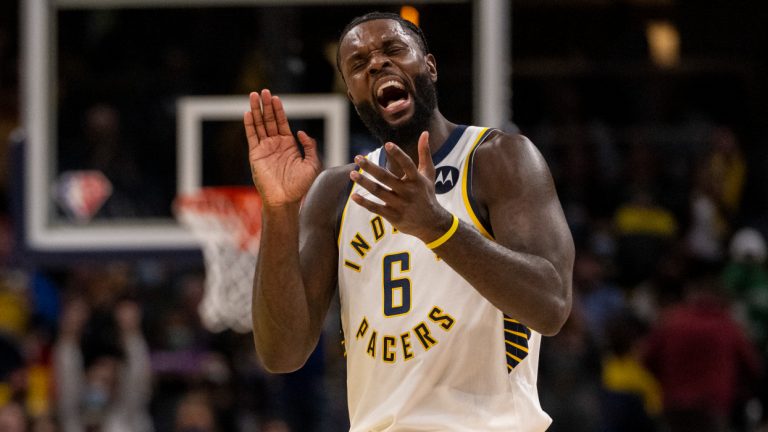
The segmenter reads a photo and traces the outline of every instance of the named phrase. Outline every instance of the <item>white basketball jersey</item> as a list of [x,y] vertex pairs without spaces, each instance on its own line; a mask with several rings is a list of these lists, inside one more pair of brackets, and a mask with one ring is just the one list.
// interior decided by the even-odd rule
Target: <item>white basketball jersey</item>
[[[540,408],[536,385],[540,340],[539,334],[503,314],[417,238],[397,231],[387,220],[356,204],[347,197],[339,228],[339,282],[342,322],[348,370],[347,375],[349,410],[352,432],[394,431],[501,431],[538,432],[546,430],[552,419]],[[436,194],[441,205],[491,239],[493,233],[477,217],[471,192],[471,162],[474,151],[490,134],[487,128],[458,126],[433,157],[436,168]],[[381,166],[386,166],[386,153],[380,148],[366,157]],[[351,190],[371,200],[379,201],[363,188],[354,183]]]

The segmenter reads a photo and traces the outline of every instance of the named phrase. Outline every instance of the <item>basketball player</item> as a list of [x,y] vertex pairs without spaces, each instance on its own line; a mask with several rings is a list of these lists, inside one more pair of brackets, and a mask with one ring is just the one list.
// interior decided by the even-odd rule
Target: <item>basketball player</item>
[[442,116],[436,104],[437,66],[420,29],[396,15],[373,13],[353,20],[341,34],[337,64],[358,114],[384,146],[365,156],[356,156],[354,164],[321,171],[315,140],[300,130],[297,134],[303,156],[290,130],[280,98],[265,90],[250,95],[251,111],[244,115],[253,179],[263,199],[261,244],[253,290],[254,339],[261,362],[272,372],[289,372],[301,367],[317,344],[331,299],[338,285],[348,371],[348,396],[351,431],[544,431],[552,421],[539,406],[536,382],[541,335],[557,334],[570,312],[573,245],[547,166],[533,144],[524,137],[481,127],[455,125]]

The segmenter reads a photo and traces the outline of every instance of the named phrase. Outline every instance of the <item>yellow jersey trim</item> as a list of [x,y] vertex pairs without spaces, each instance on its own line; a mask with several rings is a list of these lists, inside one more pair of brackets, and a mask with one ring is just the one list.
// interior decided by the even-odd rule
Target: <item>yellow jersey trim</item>
[[[348,196],[347,196],[345,205],[340,219],[338,236],[337,237],[337,247],[341,248],[341,240],[348,207],[351,200],[351,196],[354,191],[356,183],[353,182],[353,184],[351,188]],[[362,168],[358,168],[358,173],[362,174]]]
[[464,165],[464,174],[462,180],[462,198],[467,212],[475,226],[477,227],[481,234],[490,239],[494,238],[485,228],[474,211],[469,201],[468,189],[470,185],[468,183],[468,175],[473,154],[477,146],[482,143],[489,129],[487,127],[482,129],[472,146],[469,153],[466,158]]

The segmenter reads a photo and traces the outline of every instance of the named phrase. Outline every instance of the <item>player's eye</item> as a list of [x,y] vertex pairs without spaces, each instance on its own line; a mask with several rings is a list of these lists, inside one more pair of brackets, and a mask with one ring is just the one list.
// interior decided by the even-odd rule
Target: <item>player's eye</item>
[[354,71],[358,71],[362,69],[365,65],[366,62],[362,60],[356,60],[358,61],[354,61],[350,66],[351,70]]

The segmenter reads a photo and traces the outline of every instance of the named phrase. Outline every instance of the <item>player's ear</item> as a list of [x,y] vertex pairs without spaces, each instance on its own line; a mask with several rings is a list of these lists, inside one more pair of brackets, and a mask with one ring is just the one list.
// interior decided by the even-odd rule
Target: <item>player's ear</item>
[[350,91],[348,90],[346,94],[348,99],[354,104],[355,101],[354,100]]
[[435,57],[431,53],[426,55],[426,58],[427,70],[430,77],[433,82],[436,82],[438,77]]

